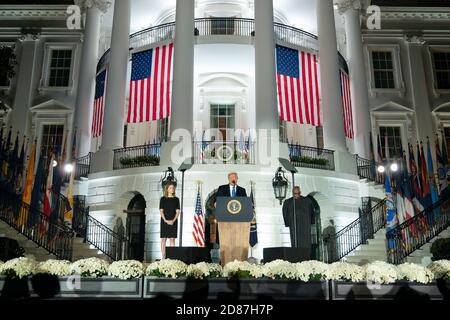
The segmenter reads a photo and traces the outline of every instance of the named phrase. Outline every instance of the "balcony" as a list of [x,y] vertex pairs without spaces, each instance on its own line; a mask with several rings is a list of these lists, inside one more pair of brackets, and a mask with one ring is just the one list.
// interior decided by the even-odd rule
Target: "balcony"
[[330,150],[311,147],[294,144],[288,144],[289,151],[289,155],[291,163],[296,167],[300,167],[317,169],[335,171],[334,151]]
[[[255,23],[253,19],[237,18],[201,18],[195,20],[195,28],[193,32],[196,37],[215,36],[224,36],[245,37],[249,38],[255,35]],[[175,33],[175,22],[171,22],[139,31],[130,36],[130,48],[137,49],[150,46],[160,42],[173,40]],[[318,50],[318,42],[317,36],[302,30],[289,26],[278,23],[274,23],[274,27],[275,35],[277,43],[282,44],[284,43],[312,50]],[[106,68],[109,62],[110,56],[110,52],[108,49],[101,58],[97,67],[98,72]]]
[[248,164],[252,165],[256,164],[255,145],[254,141],[245,141],[200,141],[194,142],[194,164]]
[[117,170],[130,168],[145,167],[154,166],[158,166],[160,162],[160,154],[161,144],[159,143],[123,148],[114,150],[113,170]]

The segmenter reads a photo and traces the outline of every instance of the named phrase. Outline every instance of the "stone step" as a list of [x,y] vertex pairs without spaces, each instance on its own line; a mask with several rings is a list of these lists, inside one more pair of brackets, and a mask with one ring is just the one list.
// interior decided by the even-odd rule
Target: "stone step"
[[360,251],[386,251],[386,246],[384,245],[378,244],[374,245],[364,244],[360,246],[355,250],[355,252]]

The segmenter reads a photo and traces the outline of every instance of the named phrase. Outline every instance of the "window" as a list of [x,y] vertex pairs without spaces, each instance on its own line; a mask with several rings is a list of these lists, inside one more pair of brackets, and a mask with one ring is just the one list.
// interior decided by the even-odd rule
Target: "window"
[[[403,154],[401,134],[400,127],[391,126],[393,127],[379,127],[380,132],[380,136],[381,142],[382,152],[388,159],[395,159],[402,158]],[[387,148],[389,153],[389,157],[385,155],[386,149],[386,136],[387,138],[387,144],[388,144]]]
[[450,89],[450,52],[434,52],[433,56],[434,58],[434,64],[436,75],[437,85],[437,89]]
[[447,155],[450,155],[450,127],[445,127],[444,130],[445,142],[447,150]]
[[214,35],[233,35],[235,30],[235,22],[234,18],[211,18],[211,34]]
[[168,118],[166,118],[158,120],[157,125],[157,137],[159,141],[163,142],[167,141],[168,135],[168,122],[169,124]]
[[[227,142],[227,133],[228,129],[235,129],[235,105],[217,104],[212,104],[210,112],[210,127],[213,129],[217,129],[221,132],[223,140]],[[215,138],[218,139],[218,137]]]
[[17,64],[16,57],[14,51],[14,47],[10,45],[6,45],[2,44],[0,47],[0,63],[2,66],[2,70],[0,70],[0,87],[9,87],[11,78],[15,75],[15,65]]
[[49,152],[55,150],[57,146],[62,147],[63,143],[64,129],[64,125],[44,125],[42,130],[41,149],[44,154],[45,164],[47,161],[47,156]]
[[380,89],[391,89],[395,88],[394,71],[394,67],[392,53],[391,51],[372,51],[372,59],[374,76],[374,80],[375,88]]
[[72,59],[72,49],[51,49],[48,83],[48,87],[68,87],[70,82],[70,78]]

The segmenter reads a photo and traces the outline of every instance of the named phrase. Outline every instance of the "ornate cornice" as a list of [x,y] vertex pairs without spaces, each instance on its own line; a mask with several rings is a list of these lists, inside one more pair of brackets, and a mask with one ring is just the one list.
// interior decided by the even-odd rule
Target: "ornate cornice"
[[410,44],[422,45],[426,44],[426,41],[424,39],[423,35],[419,34],[406,34],[404,37],[405,42],[406,42]]
[[361,0],[343,0],[335,3],[338,9],[339,14],[343,14],[349,10],[351,9],[356,10],[360,10],[362,9],[362,5]]
[[397,20],[401,21],[404,20],[417,21],[421,21],[426,20],[427,22],[432,21],[448,21],[450,18],[450,8],[409,8],[401,7],[403,8],[391,7],[392,8],[383,7],[381,11],[381,19],[394,21]]
[[107,11],[111,6],[111,0],[75,0],[75,4],[79,6],[84,9],[88,9],[94,7],[98,8],[101,12],[106,13]]
[[67,15],[66,11],[68,6],[37,6],[29,6],[31,7],[23,6],[5,6],[1,5],[0,8],[0,18],[5,20],[22,19],[40,19],[44,18],[53,19],[66,19]]

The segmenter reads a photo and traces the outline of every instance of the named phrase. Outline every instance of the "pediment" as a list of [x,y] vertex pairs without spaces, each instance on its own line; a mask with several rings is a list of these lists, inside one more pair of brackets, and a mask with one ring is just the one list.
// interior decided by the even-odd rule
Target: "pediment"
[[450,102],[448,102],[436,107],[433,111],[433,113],[440,114],[450,114]]
[[412,109],[392,101],[385,103],[384,104],[374,108],[371,112],[374,113],[401,113],[403,114],[414,113],[414,110]]
[[50,113],[54,114],[55,113],[65,114],[73,112],[72,108],[55,99],[52,99],[45,102],[39,104],[29,109],[33,113],[39,113],[43,114]]

